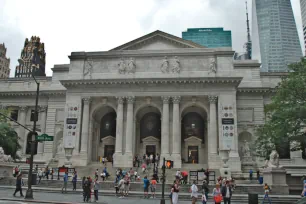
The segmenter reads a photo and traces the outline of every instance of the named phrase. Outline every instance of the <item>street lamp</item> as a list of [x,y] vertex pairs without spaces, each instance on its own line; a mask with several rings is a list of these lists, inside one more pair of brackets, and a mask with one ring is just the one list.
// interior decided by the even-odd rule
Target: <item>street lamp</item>
[[[32,180],[33,164],[33,160],[35,147],[36,139],[35,139],[31,141],[31,152],[30,159],[29,164],[30,162],[30,168],[28,174],[28,188],[26,192],[25,199],[33,199]],[[36,85],[37,83],[36,98],[35,105],[34,118],[33,129],[31,133],[32,137],[37,134],[36,131],[36,123],[38,119],[38,106],[39,92],[40,84],[36,79],[32,71],[32,77],[34,78]],[[24,62],[22,59],[18,59],[19,63],[23,66]],[[33,65],[31,66],[34,68],[37,66]]]
[[165,162],[165,158],[163,158],[162,174],[162,197],[160,203],[161,204],[165,204],[164,192],[165,190],[165,171],[166,167]]

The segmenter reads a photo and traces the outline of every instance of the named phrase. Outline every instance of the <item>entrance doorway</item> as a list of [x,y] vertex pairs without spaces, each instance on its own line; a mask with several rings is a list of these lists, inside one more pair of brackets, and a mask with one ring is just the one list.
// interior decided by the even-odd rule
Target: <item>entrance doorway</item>
[[113,155],[115,151],[115,146],[113,145],[105,145],[104,153],[104,157],[108,158],[107,159],[107,161],[111,162],[113,159]]
[[198,150],[198,146],[188,146],[188,163],[198,163],[198,152],[199,154]]
[[156,145],[147,145],[146,148],[146,153],[149,157],[152,153],[152,155],[156,155]]

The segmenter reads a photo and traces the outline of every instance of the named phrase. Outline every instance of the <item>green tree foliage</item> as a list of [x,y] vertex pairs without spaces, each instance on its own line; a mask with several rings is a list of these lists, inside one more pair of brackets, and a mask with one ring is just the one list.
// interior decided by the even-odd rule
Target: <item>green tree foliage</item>
[[305,144],[306,110],[306,59],[302,59],[301,62],[289,65],[290,72],[289,70],[288,76],[284,77],[276,88],[275,94],[272,98],[272,102],[265,106],[266,122],[265,124],[257,129],[256,151],[259,156],[267,157],[273,149],[277,149],[280,155],[287,149],[294,150],[301,150]]
[[[18,142],[18,136],[17,134],[11,126],[8,120],[8,119],[1,115],[0,116],[0,146],[3,148],[6,155],[11,155],[13,159],[17,159],[19,158],[17,154],[17,152],[21,147]],[[0,109],[0,112],[6,115],[9,115],[10,111],[11,110]]]

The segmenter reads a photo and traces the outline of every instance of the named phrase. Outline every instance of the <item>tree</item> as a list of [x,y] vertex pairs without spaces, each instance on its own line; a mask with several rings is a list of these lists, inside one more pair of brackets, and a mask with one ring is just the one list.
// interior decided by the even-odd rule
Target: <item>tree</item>
[[[6,155],[11,155],[13,159],[19,159],[19,155],[18,157],[17,152],[21,147],[19,143],[18,144],[18,139],[19,139],[17,134],[11,126],[8,120],[8,119],[1,115],[0,116],[0,145],[3,149]],[[11,110],[0,109],[0,112],[5,115],[9,115],[10,111]]]
[[272,102],[265,106],[266,122],[264,125],[259,127],[256,132],[257,136],[256,145],[256,151],[259,156],[267,157],[273,149],[277,149],[280,155],[287,149],[292,151],[301,150],[305,151],[306,142],[305,140],[306,136],[305,132],[306,122],[306,59],[302,58],[300,62],[289,65],[289,71],[287,76],[283,77],[281,81],[276,88],[274,96],[272,98]]

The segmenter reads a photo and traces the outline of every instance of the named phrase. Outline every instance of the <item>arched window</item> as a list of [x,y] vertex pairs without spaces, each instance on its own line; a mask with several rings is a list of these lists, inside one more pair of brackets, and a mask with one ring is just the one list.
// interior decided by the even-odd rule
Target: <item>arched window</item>
[[201,115],[195,112],[189,112],[183,117],[182,122],[182,126],[181,131],[182,129],[181,136],[182,134],[182,139],[186,139],[193,136],[203,140],[202,141],[204,144],[204,129],[205,123],[204,125],[204,120]]
[[140,132],[141,140],[149,136],[151,136],[155,137],[159,139],[161,138],[161,122],[160,115],[156,113],[152,112],[148,113],[146,113],[142,118],[140,122]]
[[100,139],[105,138],[103,137],[111,136],[116,137],[116,113],[114,112],[110,112],[103,116],[101,120]]

